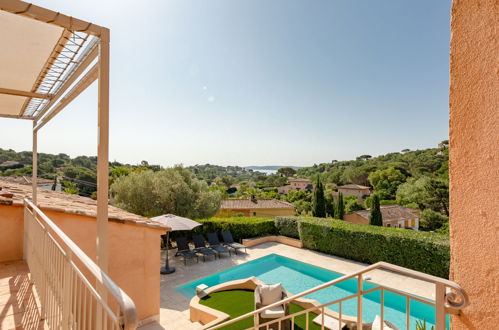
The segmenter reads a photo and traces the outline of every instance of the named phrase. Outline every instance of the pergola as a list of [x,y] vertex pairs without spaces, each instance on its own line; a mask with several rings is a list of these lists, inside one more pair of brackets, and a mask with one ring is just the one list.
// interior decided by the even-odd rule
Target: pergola
[[108,221],[108,149],[109,127],[109,50],[110,32],[107,28],[21,1],[13,0],[0,0],[0,117],[33,121],[32,201],[36,204],[37,200],[37,140],[38,132],[73,100],[96,80],[98,80],[98,154],[97,177],[97,264],[107,273],[108,257],[107,229]]

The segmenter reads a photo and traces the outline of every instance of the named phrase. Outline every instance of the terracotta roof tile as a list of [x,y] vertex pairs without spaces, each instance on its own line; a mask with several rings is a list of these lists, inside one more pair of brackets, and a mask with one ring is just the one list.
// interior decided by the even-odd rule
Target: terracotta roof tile
[[[416,214],[419,210],[416,210],[401,206],[397,205],[386,205],[384,206],[380,206],[382,217],[384,222],[387,221],[399,220],[412,219],[419,216]],[[363,210],[351,212],[351,213],[355,213],[363,217],[368,219],[370,214],[370,209],[366,210]]]
[[370,189],[369,187],[355,184],[346,184],[348,185],[339,186],[336,188],[341,189]]
[[[97,202],[90,198],[44,189],[38,189],[37,199],[40,209],[82,215],[92,217],[96,217]],[[9,182],[0,177],[0,194],[11,194],[11,197],[0,197],[0,204],[9,205],[22,205],[25,198],[31,198],[32,191],[30,186]],[[132,224],[167,230],[169,227],[141,216],[123,210],[113,206],[108,206],[108,217],[109,221]]]
[[221,202],[221,209],[295,209],[294,205],[287,202],[275,199],[223,199]]

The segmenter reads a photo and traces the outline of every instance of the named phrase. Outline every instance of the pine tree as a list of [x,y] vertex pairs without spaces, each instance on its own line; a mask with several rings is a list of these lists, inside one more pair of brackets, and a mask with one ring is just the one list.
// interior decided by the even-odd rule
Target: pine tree
[[382,214],[380,208],[380,204],[379,197],[375,194],[372,199],[372,205],[370,214],[369,219],[370,225],[381,226],[383,225],[382,218]]
[[334,200],[332,196],[333,195],[327,195],[325,199],[326,204],[325,209],[326,207],[326,215],[332,218],[336,217],[335,216],[335,211]]
[[343,195],[340,193],[339,192],[338,198],[337,207],[336,205],[335,215],[337,219],[339,219],[343,220],[345,212],[345,208],[343,199]]
[[316,185],[313,193],[312,206],[312,213],[314,217],[319,217],[323,218],[326,217],[325,199],[324,194],[324,189],[321,181],[319,177],[318,176]]

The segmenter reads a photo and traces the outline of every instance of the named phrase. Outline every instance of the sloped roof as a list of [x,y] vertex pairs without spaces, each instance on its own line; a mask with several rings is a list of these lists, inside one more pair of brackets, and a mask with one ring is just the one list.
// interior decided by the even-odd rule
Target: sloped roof
[[[32,183],[32,179],[31,177],[23,176],[5,176],[0,179],[3,181],[18,184],[27,185],[31,185]],[[41,178],[37,178],[37,183],[38,185],[45,184],[51,184],[55,181],[53,180]]]
[[[39,189],[37,195],[38,207],[43,210],[60,212],[87,216],[92,217],[96,217],[97,209],[97,202],[90,198],[43,189]],[[0,178],[0,205],[23,205],[23,199],[30,198],[32,193],[31,186],[9,182]],[[167,230],[169,227],[141,216],[123,210],[113,206],[109,206],[108,209],[109,214],[108,219],[115,222],[145,226],[152,228]]]
[[349,184],[345,185],[336,187],[339,189],[359,189],[361,190],[366,189],[370,189],[369,187],[355,184]]
[[[386,205],[384,206],[380,206],[381,211],[382,215],[383,221],[389,221],[400,220],[413,219],[418,216],[414,213],[418,211],[413,209],[397,205]],[[363,210],[351,212],[359,215],[367,219],[369,218],[370,214],[370,209],[366,210]]]
[[221,202],[221,209],[282,209],[295,209],[294,205],[287,202],[275,199],[223,199]]
[[293,182],[311,182],[311,180],[310,179],[302,178],[288,178],[288,181]]

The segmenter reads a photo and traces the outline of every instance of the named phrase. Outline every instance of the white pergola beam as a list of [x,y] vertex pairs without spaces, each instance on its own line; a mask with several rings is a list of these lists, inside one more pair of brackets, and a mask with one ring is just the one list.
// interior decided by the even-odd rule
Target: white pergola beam
[[43,117],[33,130],[36,132],[44,126],[53,118],[59,113],[68,105],[89,86],[97,79],[99,74],[99,68],[97,62],[78,82],[54,107],[47,115]]
[[19,90],[4,88],[0,88],[0,94],[10,95],[26,97],[44,99],[51,99],[53,95],[49,94],[44,94],[27,91],[23,91]]
[[105,273],[108,269],[108,219],[109,163],[109,101],[110,59],[109,30],[105,28],[99,46],[98,107],[98,140],[97,175],[97,264]]
[[102,33],[107,29],[98,25],[91,23],[44,8],[22,1],[4,0],[0,0],[0,9],[12,13],[29,17],[50,24],[56,25],[67,29],[71,31],[81,31],[101,38]]
[[53,95],[50,101],[44,108],[36,117],[37,120],[40,120],[47,111],[62,97],[69,87],[73,84],[95,59],[98,55],[98,44],[96,43],[94,47],[90,50],[87,56],[79,63],[77,68],[73,71],[58,91],[58,92]]

